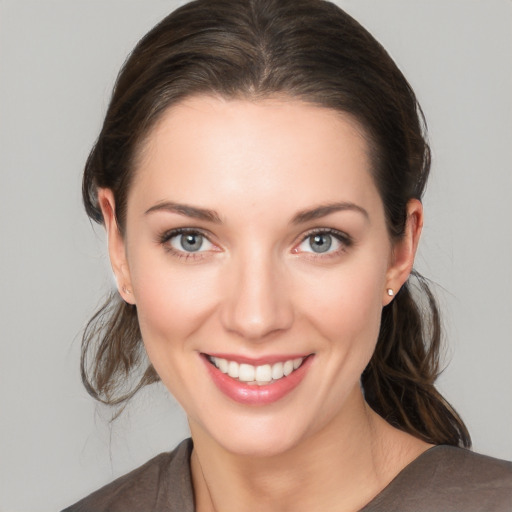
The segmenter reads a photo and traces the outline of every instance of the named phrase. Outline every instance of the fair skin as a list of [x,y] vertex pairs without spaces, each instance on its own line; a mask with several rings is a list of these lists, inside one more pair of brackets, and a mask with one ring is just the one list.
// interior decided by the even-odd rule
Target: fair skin
[[[427,444],[390,426],[366,405],[358,381],[375,348],[382,308],[393,299],[386,290],[398,291],[410,274],[422,226],[422,207],[418,200],[410,200],[405,237],[397,242],[390,241],[381,200],[372,178],[365,139],[357,123],[346,115],[291,99],[277,98],[257,102],[203,97],[191,97],[167,111],[150,135],[139,156],[135,176],[128,197],[125,233],[121,237],[113,212],[116,205],[110,189],[98,191],[108,235],[110,256],[123,299],[135,305],[147,354],[163,382],[185,409],[193,438],[192,472],[197,511],[354,511],[367,504],[407,464],[428,448]],[[301,366],[288,377],[248,384],[221,373],[214,364],[213,356],[256,367],[297,359]]]

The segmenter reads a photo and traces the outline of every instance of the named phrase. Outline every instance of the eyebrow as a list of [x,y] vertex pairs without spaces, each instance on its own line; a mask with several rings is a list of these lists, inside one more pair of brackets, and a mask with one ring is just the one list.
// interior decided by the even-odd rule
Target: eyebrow
[[[179,203],[166,201],[156,204],[145,211],[145,215],[158,211],[164,211],[219,224],[222,222],[218,213],[214,210],[201,208]],[[360,213],[367,219],[369,219],[369,214],[365,209],[351,202],[338,202],[319,206],[298,212],[292,219],[292,224],[299,224],[324,217],[333,213],[344,211],[355,211]]]
[[158,211],[165,211],[182,215],[189,217],[211,222],[216,223],[222,223],[220,217],[216,211],[208,209],[200,208],[184,204],[171,202],[161,202],[151,207],[145,211],[145,215]]
[[364,219],[369,220],[369,214],[365,209],[351,202],[336,202],[301,211],[294,216],[292,220],[292,224],[299,224],[324,217],[333,213],[343,211],[353,211],[361,213],[366,218]]

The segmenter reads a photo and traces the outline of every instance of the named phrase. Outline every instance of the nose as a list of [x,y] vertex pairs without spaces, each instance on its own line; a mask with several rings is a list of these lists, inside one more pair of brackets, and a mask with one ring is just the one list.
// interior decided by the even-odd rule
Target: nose
[[239,258],[229,270],[229,276],[226,280],[225,292],[221,314],[221,320],[226,330],[252,342],[264,341],[268,339],[270,335],[288,330],[292,325],[294,316],[293,309],[293,303],[284,268],[274,261],[270,255],[254,254],[249,257]]

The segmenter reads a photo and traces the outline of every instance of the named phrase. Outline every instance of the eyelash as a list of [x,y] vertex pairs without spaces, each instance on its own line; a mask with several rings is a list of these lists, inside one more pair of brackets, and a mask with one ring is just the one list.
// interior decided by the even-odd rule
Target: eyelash
[[342,245],[339,249],[323,254],[322,253],[306,252],[307,257],[316,259],[319,258],[323,259],[338,256],[349,249],[354,243],[352,237],[345,233],[332,228],[316,228],[306,233],[294,247],[293,251],[296,255],[298,253],[297,248],[308,239],[317,235],[330,235]]
[[177,228],[164,232],[158,237],[158,241],[164,248],[168,252],[177,258],[187,260],[200,260],[205,256],[204,251],[198,252],[190,252],[177,250],[169,244],[170,240],[175,237],[186,234],[199,235],[210,241],[209,236],[201,230],[194,228]]
[[[308,232],[302,236],[299,242],[294,245],[293,254],[299,254],[297,248],[308,239],[317,235],[329,235],[336,239],[342,245],[339,249],[324,254],[306,251],[302,252],[309,258],[315,259],[319,258],[323,259],[331,257],[335,257],[349,249],[353,244],[353,239],[346,233],[330,228],[317,228]],[[162,233],[158,238],[158,243],[162,245],[166,251],[170,253],[177,258],[187,260],[198,260],[204,258],[207,251],[191,252],[177,250],[169,244],[170,240],[175,237],[186,234],[199,235],[203,237],[210,243],[212,243],[206,233],[196,228],[177,228]]]

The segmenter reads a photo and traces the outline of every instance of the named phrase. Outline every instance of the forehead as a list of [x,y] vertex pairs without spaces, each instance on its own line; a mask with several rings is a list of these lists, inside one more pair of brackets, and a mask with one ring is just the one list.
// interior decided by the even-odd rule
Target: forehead
[[292,202],[299,208],[311,202],[330,202],[346,200],[368,203],[375,200],[376,191],[371,174],[367,143],[362,128],[349,115],[294,99],[278,98],[261,101],[229,100],[206,96],[190,98],[168,109],[148,136],[141,152],[130,194],[147,203],[160,200],[195,201],[206,207],[215,207],[229,199],[229,205],[239,200],[248,203]]

